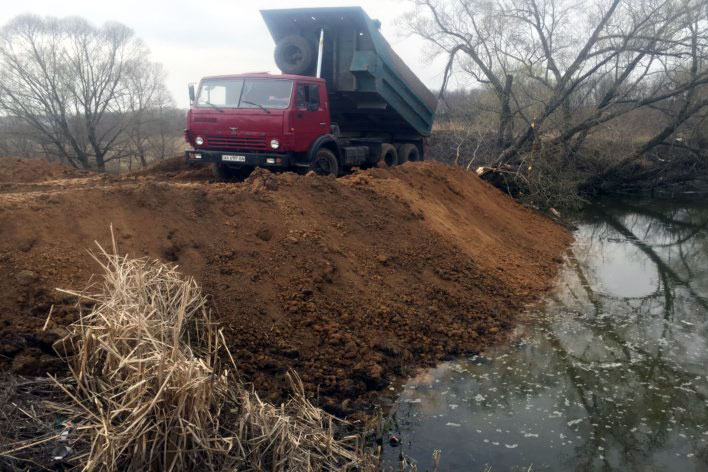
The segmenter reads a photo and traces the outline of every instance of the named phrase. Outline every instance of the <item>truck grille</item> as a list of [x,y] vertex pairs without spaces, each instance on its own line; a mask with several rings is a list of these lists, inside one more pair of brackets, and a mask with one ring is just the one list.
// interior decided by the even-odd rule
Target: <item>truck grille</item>
[[218,147],[224,149],[266,149],[265,139],[261,137],[257,137],[253,138],[249,137],[239,137],[235,136],[231,137],[213,136],[207,136],[207,145],[211,147]]

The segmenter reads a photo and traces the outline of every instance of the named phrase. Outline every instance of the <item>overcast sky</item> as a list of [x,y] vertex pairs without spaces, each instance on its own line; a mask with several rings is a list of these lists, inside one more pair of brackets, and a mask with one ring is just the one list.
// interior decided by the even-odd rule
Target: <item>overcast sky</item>
[[381,31],[396,51],[426,85],[432,88],[440,87],[445,62],[442,57],[431,63],[426,58],[423,44],[419,39],[406,37],[396,24],[396,20],[409,7],[405,0],[207,0],[116,0],[24,0],[3,2],[0,12],[0,25],[19,14],[28,13],[52,16],[80,16],[97,25],[110,21],[118,21],[133,29],[151,50],[153,60],[163,64],[167,73],[167,85],[179,107],[188,106],[187,83],[198,81],[201,76],[256,71],[279,73],[273,59],[274,43],[259,13],[259,9],[331,6],[362,6],[371,18],[378,18],[382,23]]

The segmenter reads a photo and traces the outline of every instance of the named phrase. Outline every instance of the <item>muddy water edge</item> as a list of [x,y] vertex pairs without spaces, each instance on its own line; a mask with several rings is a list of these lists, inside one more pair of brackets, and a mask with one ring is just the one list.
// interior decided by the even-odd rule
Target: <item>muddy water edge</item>
[[440,470],[483,470],[489,466],[495,471],[614,471],[708,471],[708,201],[644,201],[615,199],[602,201],[573,216],[576,242],[566,253],[566,263],[554,289],[543,302],[523,315],[511,342],[475,356],[446,363],[421,373],[404,384],[388,420],[389,435],[400,441],[396,448],[387,444],[384,451],[385,462],[395,467],[403,457],[418,464],[418,471],[432,468],[434,450],[441,450]]

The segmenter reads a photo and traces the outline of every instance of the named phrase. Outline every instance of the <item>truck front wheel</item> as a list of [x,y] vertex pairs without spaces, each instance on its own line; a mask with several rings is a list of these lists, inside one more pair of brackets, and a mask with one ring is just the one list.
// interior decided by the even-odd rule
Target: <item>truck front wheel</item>
[[222,181],[229,180],[242,180],[248,177],[254,168],[249,166],[244,166],[236,168],[234,167],[230,167],[220,162],[214,162],[212,165],[212,172],[215,178]]
[[336,156],[328,149],[324,148],[320,148],[313,159],[310,164],[310,170],[314,172],[318,175],[325,176],[329,175],[338,176],[339,174],[339,165]]

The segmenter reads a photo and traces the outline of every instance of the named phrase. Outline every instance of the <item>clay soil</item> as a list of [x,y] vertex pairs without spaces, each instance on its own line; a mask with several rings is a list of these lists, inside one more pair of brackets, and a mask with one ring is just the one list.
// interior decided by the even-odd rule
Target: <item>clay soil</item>
[[[148,256],[179,265],[183,272],[196,278],[210,298],[243,378],[269,400],[278,401],[288,394],[283,375],[290,367],[300,374],[309,393],[328,410],[344,416],[368,410],[383,397],[377,393],[414,370],[453,356],[476,352],[503,340],[526,305],[548,289],[571,237],[564,229],[531,210],[525,209],[472,173],[430,162],[410,164],[391,169],[370,169],[338,179],[258,170],[243,183],[213,183],[208,170],[190,168],[177,160],[166,161],[146,171],[122,177],[70,172],[49,164],[2,158],[0,162],[0,368],[29,376],[64,371],[63,363],[54,352],[51,344],[63,334],[62,327],[78,318],[73,300],[54,288],[83,289],[100,267],[86,254],[97,242],[110,248],[110,225],[114,228],[120,252],[139,257]],[[51,307],[52,315],[43,331]]]

